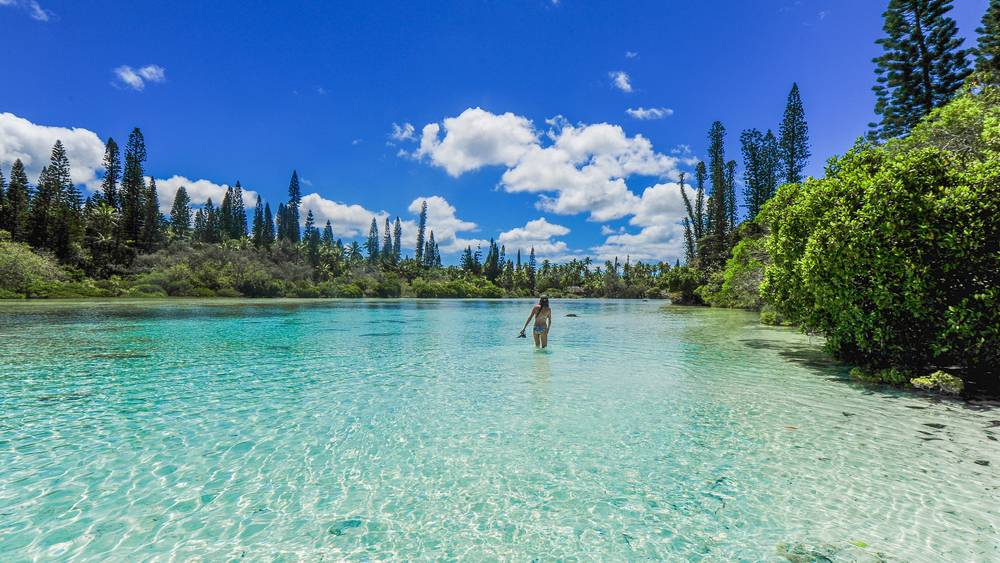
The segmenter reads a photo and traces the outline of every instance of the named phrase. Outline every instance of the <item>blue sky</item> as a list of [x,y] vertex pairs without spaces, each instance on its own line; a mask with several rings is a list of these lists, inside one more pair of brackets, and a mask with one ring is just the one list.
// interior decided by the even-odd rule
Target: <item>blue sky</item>
[[[873,117],[873,65],[885,2],[870,0],[787,0],[675,2],[487,1],[447,2],[89,2],[0,0],[0,37],[5,61],[0,103],[0,163],[6,175],[14,154],[42,165],[53,136],[67,137],[77,179],[92,183],[100,174],[97,138],[115,137],[122,145],[132,126],[142,127],[150,153],[146,171],[166,190],[184,183],[205,197],[237,179],[273,205],[285,196],[290,171],[297,168],[311,207],[346,239],[363,229],[374,212],[412,220],[415,199],[432,196],[432,223],[446,251],[500,236],[512,247],[535,245],[542,254],[558,259],[579,254],[674,259],[680,251],[678,189],[671,183],[705,152],[710,122],[721,119],[729,131],[728,156],[738,158],[738,133],[745,128],[776,128],[792,81],[801,88],[811,135],[813,158],[807,172],[818,176],[826,159],[848,148]],[[988,0],[958,0],[953,13],[969,46]],[[436,136],[424,128],[437,123]]]

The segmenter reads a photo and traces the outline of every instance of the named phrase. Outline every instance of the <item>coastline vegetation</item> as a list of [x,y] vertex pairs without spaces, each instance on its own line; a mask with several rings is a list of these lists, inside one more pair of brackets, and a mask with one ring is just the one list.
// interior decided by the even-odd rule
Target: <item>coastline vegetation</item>
[[948,0],[891,0],[885,15],[883,52],[876,60],[876,111],[881,120],[844,155],[829,159],[823,178],[803,178],[803,171],[811,155],[805,113],[798,86],[793,83],[778,131],[750,129],[740,132],[743,208],[737,206],[737,161],[725,157],[725,126],[717,121],[710,127],[707,162],[698,162],[690,190],[681,175],[685,263],[573,260],[563,263],[537,260],[532,248],[525,257],[491,241],[487,249],[465,248],[458,265],[443,265],[433,231],[428,230],[426,202],[421,212],[413,256],[403,255],[400,219],[380,225],[374,217],[365,242],[335,240],[332,224],[317,225],[310,211],[300,222],[301,198],[297,173],[291,173],[287,200],[273,209],[259,198],[249,221],[240,182],[229,188],[222,201],[193,209],[184,187],[178,190],[169,216],[160,214],[155,182],[143,174],[147,153],[141,130],[131,131],[122,160],[115,139],[107,139],[102,189],[84,200],[72,180],[64,146],[57,142],[36,184],[31,186],[20,161],[12,163],[9,181],[0,174],[0,298],[113,297],[523,297],[544,293],[554,297],[670,298],[674,303],[760,310],[762,323],[791,324],[825,336],[831,354],[856,366],[855,378],[955,392],[951,371],[975,389],[997,389],[1000,348],[1000,0],[990,1],[975,49],[962,49]]

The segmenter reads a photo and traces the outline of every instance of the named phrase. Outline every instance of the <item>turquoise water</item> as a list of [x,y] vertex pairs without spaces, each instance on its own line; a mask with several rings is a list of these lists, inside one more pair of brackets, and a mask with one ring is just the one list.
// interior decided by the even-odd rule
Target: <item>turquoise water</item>
[[116,301],[118,302],[0,304],[0,560],[272,560],[401,559],[776,560],[797,556],[838,560],[983,561],[1000,559],[1000,408],[948,402],[846,383],[844,370],[818,353],[819,342],[790,330],[760,327],[752,314],[736,311],[666,307],[659,302],[555,301],[551,350],[539,353],[516,335],[530,308],[526,301]]

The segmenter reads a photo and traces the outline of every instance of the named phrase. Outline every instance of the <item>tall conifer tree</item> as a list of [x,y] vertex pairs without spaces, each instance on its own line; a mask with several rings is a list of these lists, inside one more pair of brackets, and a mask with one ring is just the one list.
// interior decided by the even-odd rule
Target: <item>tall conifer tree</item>
[[376,218],[373,217],[371,223],[369,232],[365,247],[369,262],[374,263],[378,260],[379,254],[379,232]]
[[6,230],[7,218],[6,183],[3,173],[2,168],[0,168],[0,230]]
[[127,241],[139,241],[142,233],[142,222],[145,208],[143,199],[146,189],[144,178],[143,163],[147,159],[146,149],[143,136],[139,128],[134,128],[130,134],[125,151],[125,164],[122,178],[121,195],[121,237]]
[[386,216],[383,229],[382,255],[381,256],[384,263],[392,264],[395,258],[395,253],[393,248],[392,227],[388,216]]
[[147,252],[153,251],[162,241],[162,229],[163,219],[159,209],[159,203],[155,178],[150,178],[143,200],[144,208],[141,239],[144,247]]
[[251,240],[255,247],[260,248],[264,243],[264,211],[260,195],[258,193],[254,214],[251,233]]
[[427,212],[428,208],[426,200],[421,203],[421,208],[418,220],[418,226],[415,250],[415,259],[419,264],[423,264],[423,254],[425,242],[425,233],[427,218]]
[[235,230],[234,215],[234,190],[232,186],[228,186],[226,190],[221,204],[219,208],[219,216],[220,228],[223,239],[229,239],[236,238],[234,235]]
[[231,237],[235,239],[242,239],[247,237],[247,218],[242,187],[238,179],[233,190],[232,213],[232,228]]
[[808,128],[804,113],[804,109],[797,84],[794,82],[789,93],[782,121],[779,128],[778,142],[780,149],[780,156],[783,168],[782,183],[800,183],[802,179],[802,173],[811,155],[808,137]]
[[298,242],[300,239],[300,233],[299,229],[301,198],[299,179],[296,171],[293,170],[288,190],[289,200],[286,208],[287,220],[283,222],[286,229],[285,237],[292,242]]
[[991,75],[990,79],[994,82],[1000,82],[1000,0],[990,0],[989,6],[981,21],[981,26],[977,28],[978,40],[976,51],[976,70]]
[[709,202],[709,212],[708,223],[712,234],[720,237],[726,235],[728,223],[727,219],[728,205],[726,198],[729,186],[727,180],[726,162],[724,149],[725,129],[721,122],[717,121],[712,124],[709,134],[709,162],[710,178],[712,186],[711,198]]
[[335,241],[331,221],[327,219],[323,232],[322,239],[324,246],[329,247],[334,246]]
[[264,227],[262,240],[263,246],[270,248],[275,240],[275,224],[269,204],[270,203],[265,203],[264,210]]
[[873,88],[876,94],[875,113],[882,117],[878,124],[872,124],[874,136],[887,139],[904,135],[925,116],[951,99],[969,73],[968,52],[960,47],[964,40],[959,36],[956,22],[946,14],[952,9],[952,0],[890,0],[887,10],[883,13],[885,37],[876,41],[883,49],[883,54],[872,60],[876,65],[877,83]]
[[28,215],[28,242],[34,247],[51,249],[49,244],[50,240],[51,219],[54,207],[58,202],[58,184],[52,181],[47,165],[41,170],[34,194],[30,201],[30,207]]
[[402,226],[400,218],[397,215],[393,228],[393,248],[394,260],[398,263],[401,259],[401,255],[402,251],[401,246]]
[[170,226],[173,236],[182,239],[187,238],[191,228],[191,210],[190,205],[191,201],[184,186],[180,186],[176,191],[170,214]]
[[2,227],[11,233],[13,240],[23,242],[28,241],[28,225],[30,190],[28,179],[21,160],[17,158],[11,167],[10,180],[6,194],[5,211],[5,223]]
[[119,211],[121,203],[119,195],[118,184],[121,173],[121,163],[118,145],[112,137],[109,137],[106,143],[103,163],[105,170],[105,175],[102,181],[102,192],[105,203]]

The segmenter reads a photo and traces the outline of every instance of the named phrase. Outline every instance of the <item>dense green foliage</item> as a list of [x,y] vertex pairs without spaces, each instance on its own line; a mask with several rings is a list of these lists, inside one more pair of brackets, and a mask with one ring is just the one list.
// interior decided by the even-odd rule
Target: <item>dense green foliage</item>
[[911,136],[879,147],[862,143],[829,164],[825,178],[784,186],[765,208],[766,227],[771,231],[766,246],[774,262],[766,270],[762,291],[779,312],[808,330],[824,333],[831,351],[839,358],[874,369],[897,368],[916,372],[933,367],[960,367],[970,381],[993,386],[1000,361],[1000,208],[1000,94],[995,86],[970,92],[934,112],[914,129]]
[[883,139],[891,139],[905,134],[934,109],[948,102],[969,74],[968,52],[960,48],[964,40],[959,36],[956,22],[946,14],[952,9],[952,0],[891,0],[884,16],[884,31],[886,36],[876,42],[884,49],[882,54],[874,59],[877,75],[875,112],[882,117],[880,123],[871,125],[876,128],[872,136]]

